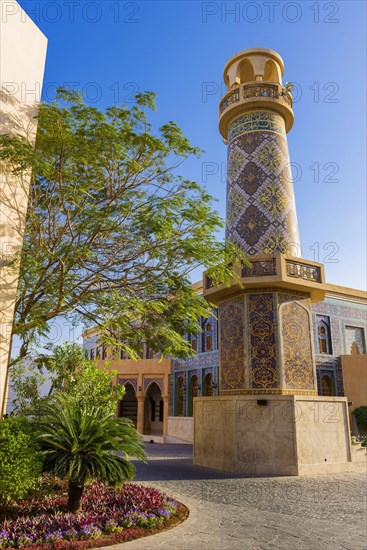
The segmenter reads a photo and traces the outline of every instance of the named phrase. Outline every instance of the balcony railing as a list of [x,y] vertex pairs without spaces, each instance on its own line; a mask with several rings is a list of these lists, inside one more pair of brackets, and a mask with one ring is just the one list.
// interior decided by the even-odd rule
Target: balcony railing
[[[285,87],[275,83],[256,83],[244,84],[242,87],[242,99],[260,98],[264,98],[268,97],[274,99],[282,100],[292,108],[292,97]],[[236,89],[228,93],[222,100],[220,104],[220,114],[232,104],[240,101],[240,88],[236,88]]]
[[292,277],[299,278],[310,281],[321,283],[321,272],[319,267],[317,266],[308,265],[303,263],[286,260],[286,271],[288,276]]

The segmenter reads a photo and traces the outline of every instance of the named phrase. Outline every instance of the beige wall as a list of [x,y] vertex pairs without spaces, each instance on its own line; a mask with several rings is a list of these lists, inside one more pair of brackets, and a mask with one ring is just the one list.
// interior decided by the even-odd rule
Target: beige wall
[[361,406],[367,406],[367,355],[362,355],[355,354],[351,355],[345,355],[341,356],[341,360],[344,388],[344,393],[348,400],[348,401],[353,403],[349,406],[350,420],[351,427],[353,435],[356,435],[358,430],[355,420],[352,414],[353,410]]
[[193,443],[194,439],[194,421],[193,417],[185,417],[176,416],[172,417],[168,417],[168,436],[174,438],[190,443]]
[[[225,397],[195,398],[194,403],[194,464],[230,472],[247,474],[296,475],[339,472],[352,470],[352,460],[346,397],[272,396],[229,396]],[[267,401],[266,405],[258,405],[258,398]]]
[[[36,122],[33,117],[37,114],[37,105],[41,92],[47,44],[47,39],[14,0],[8,0],[3,3],[0,24],[0,133],[19,134],[24,135],[33,145],[36,133]],[[18,257],[21,249],[26,213],[29,182],[29,172],[17,177],[10,174],[9,167],[2,165],[0,176],[1,189],[0,194],[0,260],[1,264],[0,279],[0,418],[4,407],[7,379],[6,375],[11,339],[11,333],[18,281],[18,267],[8,265],[10,259]]]

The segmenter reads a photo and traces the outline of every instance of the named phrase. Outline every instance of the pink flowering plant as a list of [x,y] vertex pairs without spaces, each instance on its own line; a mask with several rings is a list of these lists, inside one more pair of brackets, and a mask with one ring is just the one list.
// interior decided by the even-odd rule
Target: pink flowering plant
[[[156,489],[125,482],[119,489],[106,486],[98,481],[86,486],[82,497],[83,507],[81,512],[74,514],[67,511],[67,495],[55,496],[45,496],[41,499],[34,497],[20,501],[13,515],[0,524],[0,548],[32,548],[41,547],[50,548],[54,547],[67,548],[67,542],[92,540],[105,535],[121,533],[125,530],[140,528],[148,530],[162,528],[177,510],[178,503]],[[62,542],[66,543],[60,546]]]

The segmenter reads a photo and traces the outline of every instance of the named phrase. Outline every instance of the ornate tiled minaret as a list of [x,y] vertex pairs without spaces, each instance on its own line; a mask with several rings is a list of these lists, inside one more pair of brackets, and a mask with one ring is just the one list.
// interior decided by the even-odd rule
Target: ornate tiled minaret
[[210,279],[204,279],[204,296],[218,304],[220,343],[220,394],[306,394],[313,395],[317,393],[311,317],[311,300],[323,300],[323,265],[300,260],[300,243],[286,133],[291,129],[294,119],[291,93],[281,84],[284,67],[281,57],[272,50],[256,48],[239,52],[230,59],[224,68],[224,78],[228,91],[221,101],[219,111],[219,129],[224,140],[228,145],[227,196],[227,238],[238,245],[245,253],[253,265],[239,267],[244,288],[212,286]]
[[284,67],[281,57],[273,51],[259,48],[246,50],[235,55],[227,63],[224,70],[224,77],[228,90],[220,105],[220,131],[224,139],[228,142],[227,201],[227,238],[240,246],[249,257],[261,254],[271,254],[275,252],[298,254],[300,249],[298,227],[286,134],[293,125],[292,97],[286,88],[282,86],[282,78]]
[[242,51],[231,58],[225,68],[224,77],[228,90],[220,104],[219,129],[228,147],[227,208],[227,237],[244,251],[251,265],[237,261],[234,267],[238,274],[232,285],[214,284],[211,278],[204,274],[203,291],[205,298],[218,306],[219,336],[219,396],[194,398],[194,446],[193,461],[195,465],[243,474],[294,475],[350,471],[352,459],[349,434],[347,397],[318,397],[317,390],[311,302],[324,300],[325,292],[323,265],[300,258],[298,230],[286,135],[293,125],[292,98],[287,87],[282,86],[283,63],[279,55],[271,50],[257,48]]

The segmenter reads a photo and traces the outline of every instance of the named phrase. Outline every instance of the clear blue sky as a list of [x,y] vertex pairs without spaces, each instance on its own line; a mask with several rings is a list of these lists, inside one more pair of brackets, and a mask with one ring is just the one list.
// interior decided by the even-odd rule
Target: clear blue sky
[[[156,125],[174,119],[192,142],[207,151],[200,160],[187,162],[182,169],[184,175],[203,183],[218,200],[217,209],[225,216],[225,171],[226,151],[217,128],[217,107],[223,91],[222,70],[227,59],[239,50],[256,46],[271,48],[280,53],[285,63],[284,81],[296,82],[295,123],[288,137],[291,159],[296,165],[295,190],[303,257],[325,262],[327,282],[358,288],[366,287],[366,132],[366,53],[366,3],[362,1],[326,2],[309,1],[293,2],[270,1],[244,2],[170,2],[109,0],[99,1],[77,0],[27,1],[19,2],[49,39],[44,85],[44,99],[52,99],[56,85],[71,85],[84,90],[91,102],[102,107],[118,102],[130,102],[134,91],[151,90],[158,94],[158,113],[153,117]],[[217,163],[209,167],[217,173],[205,177],[205,163]]]

